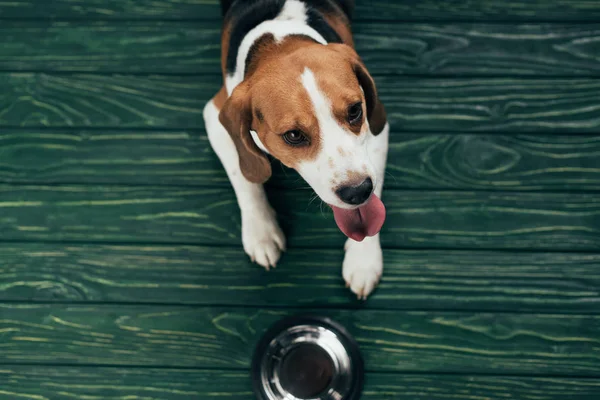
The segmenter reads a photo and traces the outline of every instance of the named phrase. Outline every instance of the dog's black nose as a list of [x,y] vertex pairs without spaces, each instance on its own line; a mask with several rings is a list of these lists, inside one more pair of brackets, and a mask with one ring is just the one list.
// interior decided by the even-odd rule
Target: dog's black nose
[[364,203],[368,199],[371,194],[373,190],[373,183],[371,178],[366,178],[362,183],[357,186],[343,186],[337,189],[336,193],[341,200],[348,204],[354,205],[358,205]]

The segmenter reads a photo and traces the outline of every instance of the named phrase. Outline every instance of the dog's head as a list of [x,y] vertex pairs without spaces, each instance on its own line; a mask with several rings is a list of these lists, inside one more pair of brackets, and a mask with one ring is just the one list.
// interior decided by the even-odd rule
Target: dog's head
[[271,176],[271,166],[264,153],[267,152],[287,166],[296,169],[322,200],[332,207],[339,227],[347,235],[357,240],[376,234],[381,227],[385,213],[382,202],[372,192],[379,183],[367,150],[368,131],[378,134],[386,123],[385,112],[378,98],[375,83],[355,51],[349,46],[338,44],[321,45],[313,44],[300,47],[294,51],[258,66],[251,76],[235,88],[221,110],[220,120],[229,132],[237,148],[242,173],[250,182],[263,183]]

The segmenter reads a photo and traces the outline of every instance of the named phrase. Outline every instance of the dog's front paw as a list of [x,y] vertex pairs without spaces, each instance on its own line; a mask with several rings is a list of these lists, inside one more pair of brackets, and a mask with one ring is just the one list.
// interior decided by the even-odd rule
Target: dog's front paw
[[252,261],[262,266],[268,270],[272,267],[275,267],[283,251],[285,251],[286,242],[285,237],[279,226],[274,213],[272,210],[265,210],[261,212],[254,212],[242,216],[242,238],[243,248]]
[[343,276],[347,286],[356,294],[359,299],[365,300],[377,285],[381,277],[383,269],[383,257],[379,239],[379,235],[372,237],[367,237],[361,242],[357,242],[351,239],[348,239],[345,246],[345,255],[343,263]]

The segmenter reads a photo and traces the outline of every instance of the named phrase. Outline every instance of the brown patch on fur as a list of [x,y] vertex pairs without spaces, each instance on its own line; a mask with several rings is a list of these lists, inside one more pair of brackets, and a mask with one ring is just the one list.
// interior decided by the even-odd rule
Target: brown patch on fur
[[264,116],[260,110],[261,109],[256,109],[255,112],[256,117],[260,123],[264,121]]
[[332,157],[329,157],[328,159],[328,163],[329,167],[333,169],[335,166],[334,161]]
[[[321,148],[320,129],[309,96],[299,80],[304,67],[290,56],[300,49],[310,45],[316,45],[313,40],[304,36],[289,36],[280,43],[268,40],[264,40],[255,54],[255,62],[251,63],[244,82],[249,88],[246,95],[250,97],[252,106],[255,110],[260,110],[261,118],[255,112],[251,126],[269,152],[287,166],[293,168],[303,161],[308,161],[316,158]],[[308,145],[292,146],[284,141],[281,135],[290,130],[300,130],[308,140]]]
[[219,114],[219,119],[230,135],[235,145],[239,158],[239,163],[242,173],[247,180],[254,183],[263,183],[270,177],[272,172],[270,163],[267,157],[257,146],[250,134],[251,126],[253,118],[251,110],[250,99],[247,93],[249,89],[246,83],[241,83],[235,90],[223,106]]
[[[298,57],[298,63],[304,63],[314,74],[320,89],[330,101],[332,106],[332,112],[339,124],[359,136],[364,126],[364,117],[368,118],[371,131],[374,135],[380,133],[386,122],[385,110],[379,100],[374,82],[364,65],[354,50],[350,46],[339,44],[329,44],[325,46],[316,44],[308,45],[297,51]],[[363,102],[363,122],[351,125],[348,120],[348,107],[358,102]]]
[[379,100],[375,82],[367,70],[366,67],[354,49],[347,45],[333,44],[329,44],[327,47],[335,50],[341,54],[347,62],[351,64],[355,77],[364,91],[365,104],[362,109],[366,108],[366,113],[371,131],[375,135],[379,134],[383,129],[387,121],[386,113],[383,105]]
[[223,86],[212,99],[214,103],[214,104],[218,110],[221,110],[227,99],[227,92],[225,86]]
[[343,157],[347,156],[346,155],[346,152],[344,150],[340,145],[337,149],[339,154]]
[[276,51],[277,47],[276,43],[275,38],[272,34],[268,33],[263,35],[256,40],[253,44],[249,50],[247,57],[247,63],[245,67],[245,72],[244,76],[251,75],[256,69],[258,65],[266,55],[270,52]]
[[[277,44],[270,33],[259,40],[259,45],[254,48],[254,57],[248,66],[248,70],[243,83],[234,89],[232,95],[228,100],[225,86],[221,89],[213,99],[217,108],[221,110],[220,119],[234,141],[240,160],[240,166],[245,177],[253,182],[263,182],[271,175],[271,169],[268,159],[252,140],[249,130],[256,131],[261,141],[269,151],[285,165],[292,168],[302,161],[314,159],[319,153],[321,141],[319,127],[308,95],[298,80],[302,71],[301,65],[290,65],[284,56],[307,44],[314,43],[312,39],[302,36],[291,36]],[[281,135],[291,129],[300,129],[309,140],[309,145],[294,147],[285,143]],[[222,60],[223,76],[226,76],[225,66],[230,27],[226,24],[223,29],[222,42]]]

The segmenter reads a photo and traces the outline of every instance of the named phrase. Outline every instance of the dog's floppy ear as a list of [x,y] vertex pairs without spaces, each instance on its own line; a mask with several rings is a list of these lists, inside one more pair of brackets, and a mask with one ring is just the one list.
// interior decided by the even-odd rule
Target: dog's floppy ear
[[353,69],[364,92],[366,101],[367,115],[371,132],[375,135],[379,134],[385,126],[387,119],[385,109],[379,98],[374,80],[368,71],[365,65],[352,47],[344,44],[330,44],[330,46],[350,59]]
[[384,128],[387,121],[387,118],[384,106],[379,100],[379,99],[375,83],[373,79],[360,59],[358,59],[354,65],[354,69],[360,84],[363,89],[366,99],[367,115],[371,132],[375,135],[379,134]]
[[235,88],[231,96],[227,99],[222,108],[219,115],[219,119],[230,135],[235,145],[239,158],[239,164],[242,173],[247,180],[254,183],[263,183],[268,180],[272,172],[270,163],[266,155],[259,149],[251,136],[250,131],[252,122],[251,99],[249,90],[246,84],[242,83]]

